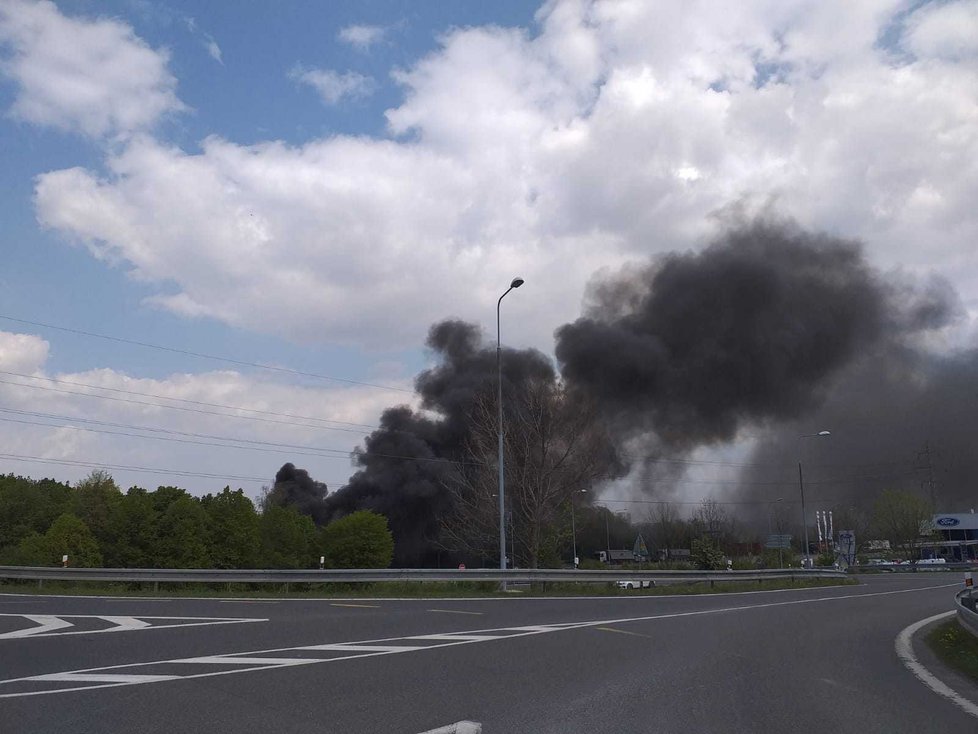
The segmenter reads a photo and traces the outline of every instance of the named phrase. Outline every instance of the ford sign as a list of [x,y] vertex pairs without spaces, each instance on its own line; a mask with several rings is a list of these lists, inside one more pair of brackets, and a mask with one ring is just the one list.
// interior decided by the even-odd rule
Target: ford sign
[[952,527],[960,524],[960,520],[956,518],[950,517],[941,517],[936,520],[937,524],[944,527]]

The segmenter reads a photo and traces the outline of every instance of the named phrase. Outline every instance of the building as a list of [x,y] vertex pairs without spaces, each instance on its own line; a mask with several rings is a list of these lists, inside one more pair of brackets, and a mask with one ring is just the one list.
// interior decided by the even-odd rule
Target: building
[[925,555],[945,557],[948,561],[956,561],[975,560],[978,556],[978,515],[973,512],[967,513],[947,513],[934,515],[933,524],[937,538],[921,545]]

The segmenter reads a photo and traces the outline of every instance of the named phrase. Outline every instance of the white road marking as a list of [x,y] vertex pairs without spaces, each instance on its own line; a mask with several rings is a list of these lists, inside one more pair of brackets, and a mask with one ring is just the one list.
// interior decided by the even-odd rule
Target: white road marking
[[171,680],[180,676],[160,675],[132,675],[68,673],[58,673],[35,676],[23,680],[46,682],[99,682],[120,685],[157,682]]
[[455,723],[422,732],[419,734],[481,734],[482,730],[482,725],[478,722],[464,720]]
[[450,613],[468,615],[475,615],[480,616],[485,613],[481,612],[462,610],[440,609],[427,609],[426,611],[430,612],[441,613]]
[[[253,622],[265,622],[269,619],[247,618],[172,617],[148,616],[139,617],[108,615],[34,615],[10,613],[0,613],[0,617],[21,618],[36,622],[39,626],[0,634],[0,640],[9,639],[36,638],[54,636],[90,634],[143,630],[151,630]],[[107,622],[113,626],[87,630],[60,631],[75,626],[74,619],[83,620],[101,620]],[[153,620],[160,620],[168,623],[154,625]]]
[[[409,652],[416,652],[500,640],[507,640],[568,630],[656,620],[699,616],[816,603],[887,596],[931,590],[944,587],[919,587],[915,588],[870,593],[822,597],[654,615],[519,627],[510,627],[465,631],[454,634],[446,634],[447,639],[443,643],[424,646],[393,645],[388,643],[402,641],[411,642],[412,637],[400,637],[352,642],[283,648],[234,653],[243,656],[255,656],[260,665],[225,670],[166,677],[165,680],[189,680],[279,668],[284,666],[266,663],[268,659],[259,657],[265,654],[315,650],[349,652],[349,655],[324,659],[310,660],[309,664],[337,663],[342,661]],[[154,682],[158,681],[141,679],[76,687],[0,694],[0,699],[66,693],[109,687]],[[69,676],[90,674],[98,678],[108,671],[118,671],[168,664],[179,664],[181,659],[132,663],[51,674]],[[0,690],[5,685],[44,678],[34,677],[0,680]],[[947,586],[960,586],[956,583]],[[497,633],[492,635],[480,633]]]
[[454,634],[450,633],[444,634],[433,634],[413,636],[405,639],[420,640],[461,640],[484,641],[494,639],[498,639],[498,636],[492,635],[477,635],[462,633]]
[[212,664],[221,665],[225,664],[254,666],[259,665],[266,665],[287,666],[313,663],[322,661],[321,659],[301,658],[244,657],[229,655],[217,655],[188,658],[172,661],[178,663],[201,664]]
[[913,650],[912,639],[914,634],[923,627],[935,621],[954,615],[955,611],[950,611],[935,615],[911,624],[900,632],[895,641],[895,649],[902,662],[918,679],[934,692],[948,699],[974,717],[978,718],[978,706],[955,691],[939,679],[920,663]]
[[18,638],[22,638],[30,636],[44,636],[56,630],[74,626],[73,623],[67,621],[57,616],[49,615],[27,615],[5,614],[0,616],[22,617],[30,621],[35,622],[38,626],[0,634],[0,639]]
[[[395,653],[414,651],[424,649],[424,647],[414,646],[388,645],[365,645],[357,643],[344,643],[340,644],[328,644],[298,647],[292,649],[305,650],[351,652]],[[391,638],[394,639],[404,639],[402,638]]]

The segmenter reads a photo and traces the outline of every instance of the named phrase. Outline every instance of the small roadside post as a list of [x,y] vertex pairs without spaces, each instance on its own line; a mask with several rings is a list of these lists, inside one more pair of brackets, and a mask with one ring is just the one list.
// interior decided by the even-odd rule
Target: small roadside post
[[320,556],[319,561],[319,569],[323,571],[324,567],[325,558],[324,556]]
[[62,559],[62,561],[63,567],[67,568],[68,567],[68,563],[69,557],[67,554],[63,554]]

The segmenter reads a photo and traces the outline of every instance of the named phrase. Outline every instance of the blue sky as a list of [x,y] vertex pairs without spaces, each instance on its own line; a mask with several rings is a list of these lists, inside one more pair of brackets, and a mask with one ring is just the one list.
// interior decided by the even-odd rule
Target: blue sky
[[[528,282],[505,306],[506,342],[551,352],[553,329],[580,315],[592,276],[669,252],[704,247],[728,208],[775,212],[809,227],[862,240],[872,264],[884,271],[945,278],[961,297],[964,316],[935,349],[974,344],[978,314],[978,162],[978,1],[861,3],[556,0],[549,2],[109,2],[0,0],[0,315],[397,388],[355,386],[200,359],[0,319],[0,371],[31,375],[0,386],[0,409],[46,413],[29,426],[0,417],[1,470],[76,480],[96,464],[182,470],[194,492],[220,488],[220,476],[247,476],[251,494],[288,459],[335,486],[350,474],[348,452],[363,435],[159,408],[165,397],[372,426],[385,406],[411,400],[411,378],[428,360],[422,342],[432,321],[457,316],[493,329],[495,298],[515,274]],[[84,420],[221,436],[265,442],[265,453],[80,431]],[[66,382],[101,386],[98,399],[54,392]],[[155,408],[105,399],[121,390],[154,396]],[[119,483],[154,485],[162,475],[119,469]],[[271,443],[336,449],[330,458],[273,449]]]

